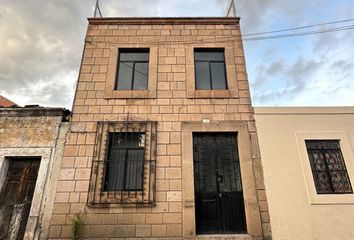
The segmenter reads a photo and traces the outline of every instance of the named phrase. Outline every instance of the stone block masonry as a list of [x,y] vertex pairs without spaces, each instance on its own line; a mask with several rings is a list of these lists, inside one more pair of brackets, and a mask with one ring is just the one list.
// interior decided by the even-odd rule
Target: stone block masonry
[[[190,231],[186,231],[185,213],[190,210],[186,197],[185,183],[193,184],[193,176],[185,177],[183,173],[185,166],[181,156],[186,146],[182,139],[183,124],[187,122],[200,123],[205,119],[218,126],[218,131],[227,131],[222,126],[227,123],[242,123],[246,130],[245,135],[251,142],[249,146],[252,152],[248,158],[249,163],[246,167],[251,174],[245,175],[253,187],[246,206],[246,212],[255,213],[247,216],[249,235],[255,239],[269,238],[271,235],[266,196],[264,187],[261,161],[258,152],[257,138],[246,71],[243,47],[240,38],[239,18],[104,18],[89,20],[81,68],[74,103],[71,125],[66,142],[50,226],[49,239],[69,239],[71,235],[71,224],[73,215],[81,212],[83,222],[78,235],[83,238],[100,239],[194,239],[196,235],[193,222]],[[88,207],[87,203],[98,121],[124,121],[128,119],[134,121],[157,121],[156,184],[156,201],[154,206],[132,206],[118,205],[100,208]],[[122,48],[150,48],[149,71],[149,85],[147,91],[114,91],[114,84],[116,76],[118,52]],[[195,91],[193,48],[225,48],[225,58],[229,90],[221,91]],[[256,210],[247,211],[248,207]]]

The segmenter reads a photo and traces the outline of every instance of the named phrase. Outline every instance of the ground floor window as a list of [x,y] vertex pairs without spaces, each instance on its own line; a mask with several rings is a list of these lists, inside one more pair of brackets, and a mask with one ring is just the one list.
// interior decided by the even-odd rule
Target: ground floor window
[[317,194],[349,194],[353,193],[352,187],[350,181],[347,171],[345,163],[340,146],[340,140],[306,140],[305,142],[311,166],[312,173],[316,188]]
[[104,191],[139,191],[143,190],[144,161],[145,151],[145,133],[135,132],[115,132],[109,133],[108,140],[108,149],[106,161],[105,180]]
[[103,206],[109,204],[153,204],[155,199],[155,184],[156,150],[157,122],[98,122],[97,127],[96,148],[93,160],[89,201],[89,206]]

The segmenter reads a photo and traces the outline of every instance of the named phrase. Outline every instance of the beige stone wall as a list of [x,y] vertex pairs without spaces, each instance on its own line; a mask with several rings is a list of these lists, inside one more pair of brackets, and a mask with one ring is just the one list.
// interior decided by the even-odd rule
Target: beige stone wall
[[[262,168],[258,151],[256,131],[251,104],[242,43],[239,41],[240,31],[237,18],[227,19],[212,19],[90,19],[79,79],[74,103],[71,127],[67,139],[59,179],[51,223],[50,232],[50,239],[70,238],[71,225],[73,214],[82,213],[83,224],[80,230],[80,236],[86,238],[123,238],[181,239],[183,235],[183,215],[185,204],[182,200],[184,194],[182,170],[182,122],[187,121],[201,123],[203,119],[208,119],[214,124],[218,124],[221,130],[224,121],[240,122],[247,128],[248,140],[252,138],[252,154],[249,166],[255,177],[249,180],[253,182],[254,190],[251,207],[258,213],[247,220],[260,227],[254,237],[270,236],[270,227],[263,181]],[[119,206],[108,208],[93,208],[87,206],[87,200],[96,133],[97,121],[121,121],[127,119],[128,113],[131,120],[158,121],[156,185],[156,207],[131,207]],[[150,47],[150,67],[156,76],[149,72],[149,78],[157,81],[149,86],[148,91],[135,92],[131,91],[116,92],[112,89],[116,68],[117,51],[118,47]],[[192,69],[194,68],[193,53],[193,47],[227,47],[226,57],[229,85],[232,89],[225,91],[195,91],[188,87],[194,77]],[[192,232],[190,236],[194,238],[196,234]]]
[[350,179],[353,187],[354,179],[354,156],[353,152],[354,140],[354,107],[331,107],[329,108],[255,108],[255,115],[264,170],[265,183],[269,205],[270,218],[272,225],[273,240],[314,239],[333,239],[342,240],[353,239],[354,231],[352,220],[354,216],[354,194],[333,194],[317,195],[305,145],[305,139],[331,139],[340,140],[341,149]]

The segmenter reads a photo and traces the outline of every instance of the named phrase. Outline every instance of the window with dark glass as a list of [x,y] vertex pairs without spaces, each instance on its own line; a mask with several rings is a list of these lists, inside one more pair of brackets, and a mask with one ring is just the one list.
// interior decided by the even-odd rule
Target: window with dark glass
[[194,53],[195,65],[196,89],[199,90],[226,90],[227,86],[225,66],[225,62],[224,51],[223,49],[195,49]]
[[340,146],[340,140],[306,140],[305,142],[310,162],[314,180],[317,193],[320,194],[349,194],[353,193],[351,183],[349,178]]
[[90,186],[88,198],[88,205],[94,207],[94,206],[101,207],[111,204],[153,204],[155,201],[156,171],[157,127],[157,122],[145,121],[105,121],[103,122],[97,122],[97,132],[95,144],[95,149],[92,161],[92,170],[90,180]]
[[120,49],[119,52],[117,79],[116,90],[148,90],[148,79],[149,57],[149,49]]
[[107,158],[106,165],[104,191],[138,191],[143,189],[144,156],[145,154],[145,134],[136,132],[116,132],[114,133],[109,133]]

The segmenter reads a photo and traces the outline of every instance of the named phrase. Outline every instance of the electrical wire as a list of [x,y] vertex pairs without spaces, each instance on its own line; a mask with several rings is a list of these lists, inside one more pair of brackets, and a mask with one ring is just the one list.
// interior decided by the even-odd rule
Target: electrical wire
[[343,20],[335,21],[323,23],[310,25],[298,27],[283,29],[276,30],[272,31],[261,32],[255,33],[243,34],[243,36],[249,36],[260,35],[274,33],[284,32],[297,30],[311,28],[316,27],[329,25],[341,23],[350,22],[354,21],[354,19],[347,19]]

